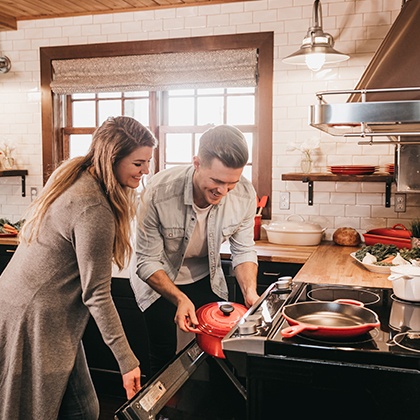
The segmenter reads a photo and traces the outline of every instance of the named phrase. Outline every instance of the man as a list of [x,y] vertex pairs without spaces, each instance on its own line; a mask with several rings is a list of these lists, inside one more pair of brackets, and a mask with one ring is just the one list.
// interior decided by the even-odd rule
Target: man
[[194,310],[207,303],[228,299],[228,290],[221,266],[220,247],[225,240],[230,241],[233,268],[247,307],[252,306],[258,298],[256,290],[257,259],[253,238],[253,227],[256,208],[256,194],[250,182],[241,175],[248,160],[248,148],[243,134],[234,126],[222,125],[210,129],[202,135],[197,156],[193,157],[193,165],[186,167],[174,167],[160,172],[153,176],[146,188],[140,208],[140,218],[137,233],[137,258],[136,275],[131,276],[131,282],[139,307],[144,313],[149,335],[152,374],[158,372],[176,353],[177,336],[176,325],[183,331],[187,331],[186,323],[191,326],[199,324]]

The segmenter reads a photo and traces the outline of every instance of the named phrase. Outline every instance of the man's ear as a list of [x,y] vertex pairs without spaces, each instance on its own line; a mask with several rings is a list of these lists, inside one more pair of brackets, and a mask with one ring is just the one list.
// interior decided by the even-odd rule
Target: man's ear
[[193,164],[196,171],[199,167],[201,162],[200,163],[200,158],[197,156],[193,156]]

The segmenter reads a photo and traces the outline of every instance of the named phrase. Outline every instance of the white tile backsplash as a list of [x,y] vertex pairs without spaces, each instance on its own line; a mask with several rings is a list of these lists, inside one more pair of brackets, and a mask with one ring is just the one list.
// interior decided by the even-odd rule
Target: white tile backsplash
[[[397,15],[401,5],[401,0],[389,0],[385,2],[332,0],[322,1],[323,29],[334,36],[337,50],[352,54],[349,61],[314,73],[302,67],[285,65],[282,58],[298,49],[312,19],[313,0],[296,0],[292,3],[275,0],[261,0],[233,3],[147,11],[18,22],[18,31],[0,32],[0,53],[8,56],[12,61],[12,71],[0,75],[0,144],[8,138],[17,145],[15,156],[19,166],[28,169],[27,193],[31,186],[42,187],[41,100],[39,82],[39,48],[46,46],[71,45],[104,42],[117,42],[265,31],[274,31],[273,130],[273,219],[282,219],[294,213],[310,218],[324,216],[328,219],[331,229],[347,224],[360,229],[393,224],[396,220],[407,224],[418,212],[420,194],[407,198],[407,213],[395,213],[392,208],[384,208],[385,183],[344,183],[314,182],[314,206],[307,206],[307,183],[293,181],[287,182],[281,180],[281,173],[299,171],[300,160],[299,153],[286,150],[290,141],[299,142],[315,135],[321,139],[320,154],[315,157],[314,170],[325,171],[328,164],[372,164],[382,166],[393,161],[393,147],[387,145],[375,146],[361,146],[353,139],[335,138],[308,126],[308,107],[316,102],[315,92],[324,90],[353,88]],[[30,202],[27,197],[21,197],[19,178],[0,178],[0,216],[16,220],[22,216]],[[279,210],[279,191],[289,191],[291,204],[289,211]]]

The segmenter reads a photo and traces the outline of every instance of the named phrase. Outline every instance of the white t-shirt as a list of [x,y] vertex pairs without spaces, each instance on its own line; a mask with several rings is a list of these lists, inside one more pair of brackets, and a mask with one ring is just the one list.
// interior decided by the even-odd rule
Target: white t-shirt
[[175,280],[175,285],[190,284],[203,278],[209,274],[208,250],[207,235],[207,217],[212,206],[210,205],[205,208],[200,208],[194,204],[192,205],[197,217],[197,222],[186,249],[184,261]]

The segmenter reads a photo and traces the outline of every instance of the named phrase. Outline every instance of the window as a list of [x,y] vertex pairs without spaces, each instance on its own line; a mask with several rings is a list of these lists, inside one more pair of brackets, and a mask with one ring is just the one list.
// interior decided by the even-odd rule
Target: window
[[[85,153],[94,129],[109,115],[129,115],[138,119],[152,130],[160,141],[155,161],[157,169],[190,162],[197,149],[200,136],[211,124],[234,124],[246,135],[251,156],[244,173],[252,182],[259,196],[271,194],[272,162],[272,84],[273,62],[273,32],[269,33],[228,35],[182,39],[147,41],[65,47],[51,47],[41,48],[42,119],[43,127],[43,164],[45,181],[58,163],[69,156]],[[105,57],[155,53],[238,49],[253,48],[258,50],[258,84],[256,88],[232,87],[197,89],[178,89],[162,91],[75,93],[71,95],[55,95],[51,90],[53,60]],[[271,210],[268,206],[265,210],[264,217],[270,217]],[[181,141],[184,147],[178,147]]]
[[[252,182],[252,151],[253,139],[256,133],[255,122],[255,88],[222,88],[175,90],[160,92],[116,92],[93,94],[72,94],[68,100],[69,108],[67,113],[68,119],[65,123],[64,154],[64,159],[86,154],[91,142],[91,133],[110,115],[127,115],[135,118],[150,127],[150,114],[161,115],[161,120],[158,126],[159,130],[159,170],[172,166],[192,163],[192,157],[197,154],[201,134],[212,125],[229,124],[237,126],[245,135],[250,153],[250,159],[244,170],[244,175]],[[153,101],[153,105],[160,104],[159,109],[154,109],[150,97],[158,95],[159,101]]]

